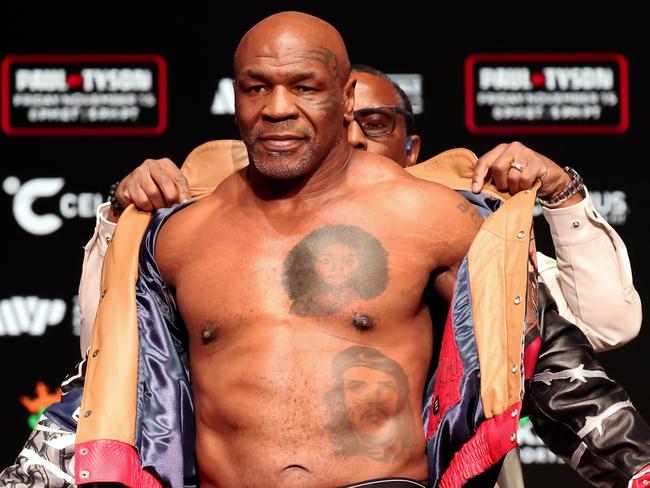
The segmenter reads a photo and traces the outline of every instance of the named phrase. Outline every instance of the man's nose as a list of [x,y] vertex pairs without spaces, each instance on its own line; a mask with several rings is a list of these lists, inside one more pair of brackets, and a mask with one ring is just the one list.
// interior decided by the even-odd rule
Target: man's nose
[[267,99],[267,102],[262,111],[262,116],[268,119],[279,121],[295,118],[298,116],[298,110],[294,102],[291,93],[284,87],[280,86],[274,88]]
[[353,120],[348,126],[348,141],[351,146],[356,149],[367,150],[367,138],[365,134],[356,120]]

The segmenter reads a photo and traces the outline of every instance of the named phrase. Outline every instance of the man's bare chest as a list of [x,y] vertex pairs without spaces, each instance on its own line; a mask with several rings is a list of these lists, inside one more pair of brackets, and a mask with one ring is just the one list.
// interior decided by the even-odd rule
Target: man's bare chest
[[389,227],[368,220],[348,219],[318,218],[289,230],[288,226],[281,232],[263,223],[243,219],[237,222],[227,222],[207,228],[195,237],[196,244],[186,256],[176,278],[177,301],[189,329],[201,327],[203,323],[210,322],[222,325],[258,321],[278,321],[299,318],[324,319],[329,323],[353,324],[362,329],[376,327],[383,322],[408,319],[418,312],[429,275],[429,266],[423,258],[424,253],[415,247],[408,234],[393,226]]

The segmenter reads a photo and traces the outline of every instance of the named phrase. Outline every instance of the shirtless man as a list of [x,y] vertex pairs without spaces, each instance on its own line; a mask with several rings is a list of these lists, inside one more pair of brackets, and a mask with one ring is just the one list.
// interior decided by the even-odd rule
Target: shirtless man
[[[382,260],[383,245],[372,245],[377,239],[353,226],[327,226],[310,233],[288,252],[282,267],[282,284],[290,300],[289,314],[306,317],[331,316],[345,309],[348,304],[355,303],[381,292],[385,284],[386,266],[372,266]],[[352,349],[345,349],[334,357],[331,367],[335,386],[327,391],[328,422],[325,427],[338,455],[363,455],[395,460],[415,442],[414,431],[403,426],[416,421],[411,411],[402,409],[404,391],[410,391],[408,382],[396,383],[402,375],[393,374],[391,379],[378,367],[350,368],[350,372],[337,373],[342,358],[350,356]],[[419,137],[409,132],[408,114],[393,114],[392,120],[379,118],[370,108],[380,106],[405,106],[388,81],[375,74],[358,70],[353,73],[357,83],[355,91],[355,121],[348,124],[348,140],[354,147],[389,156],[403,166],[411,166],[418,157]],[[478,169],[491,165],[503,188],[508,189],[509,179],[524,175],[509,168],[508,163],[515,157],[525,162],[528,174],[533,170],[547,181],[550,174],[565,186],[568,178],[559,166],[547,158],[517,143],[499,146],[482,158]],[[154,196],[142,193],[142,188],[134,184],[135,171],[125,181],[122,191],[131,191],[133,199],[141,197],[139,206],[145,207],[144,201],[154,201],[165,199],[172,203],[174,197],[162,192]],[[207,345],[219,336],[218,327],[202,327],[200,340]],[[616,339],[619,344],[635,334],[634,327],[627,327]],[[359,287],[359,280],[353,278],[359,269],[373,286]],[[379,137],[369,137],[364,133],[384,127],[391,132]],[[370,323],[363,317],[356,317],[356,326],[362,331]],[[389,364],[399,364],[375,348],[366,348],[374,351]],[[533,183],[519,177],[517,190],[525,189]],[[368,433],[374,433],[375,446],[367,444]],[[612,328],[608,322],[600,326],[606,334]],[[152,172],[161,188],[170,190],[161,184],[164,180]],[[365,380],[348,377],[353,374],[366,374]],[[395,426],[405,435],[397,436]],[[360,255],[362,249],[368,250],[367,256]],[[570,203],[583,198],[578,194]],[[176,168],[169,160],[157,160],[161,163],[167,162]],[[370,395],[376,395],[376,401],[370,401]],[[383,376],[381,383],[376,377]]]
[[[196,414],[198,471],[203,486],[331,486],[390,476],[427,480],[427,461],[420,417],[432,346],[431,321],[421,299],[428,282],[449,301],[459,261],[465,255],[481,221],[473,211],[462,213],[457,207],[464,199],[448,188],[411,177],[390,160],[367,152],[353,151],[347,142],[345,122],[353,121],[354,81],[349,79],[349,62],[343,41],[331,24],[301,13],[283,13],[269,17],[252,28],[239,43],[234,61],[237,122],[251,161],[249,167],[227,178],[211,195],[173,215],[160,231],[155,255],[164,280],[172,290],[189,334],[192,383]],[[338,387],[333,368],[337,360],[361,347],[391,363],[396,374],[378,383],[373,368],[356,368],[355,389],[383,387],[409,393],[406,399],[372,413],[364,420],[374,426],[366,431],[363,446],[342,449],[328,424],[338,417],[337,432],[355,436],[352,408],[336,413],[334,403],[324,401]],[[342,246],[349,241],[373,241],[377,249],[360,248],[358,258],[371,272],[359,277],[364,293],[321,297],[316,308],[299,302],[299,292],[309,292],[301,277],[311,273],[319,238]],[[303,275],[288,272],[292,266],[304,269]]]
[[[244,37],[235,58],[238,121],[252,165],[224,181],[212,195],[172,216],[160,233],[155,255],[163,275],[173,293],[190,335],[192,382],[196,410],[198,467],[202,486],[329,486],[385,476],[404,476],[425,481],[427,468],[420,416],[425,379],[432,349],[431,324],[421,297],[428,280],[448,300],[458,265],[476,231],[478,219],[456,207],[464,200],[446,188],[409,177],[390,161],[367,153],[352,152],[345,142],[343,118],[351,124],[354,82],[347,81],[347,59],[342,42],[330,25],[309,16],[285,13],[264,20]],[[304,276],[311,276],[319,286],[307,286]]]
[[[308,317],[329,316],[344,309],[350,303],[372,296],[385,286],[386,266],[372,266],[382,260],[383,247],[372,237],[351,226],[339,227],[336,233],[327,227],[311,233],[291,250],[284,261],[282,273],[284,286],[291,302],[289,314]],[[403,427],[415,421],[411,411],[401,408],[409,390],[407,382],[397,381],[403,376],[385,368],[354,362],[358,367],[341,368],[341,364],[348,364],[356,349],[343,351],[332,360],[332,375],[337,381],[326,397],[330,419],[325,427],[340,456],[356,452],[374,457],[385,456],[391,459],[413,445],[415,432]],[[403,166],[411,166],[417,158],[419,150],[419,137],[413,133],[409,118],[408,99],[382,74],[357,66],[352,73],[356,81],[354,122],[348,123],[348,140],[354,147],[389,156]],[[170,160],[149,160],[125,179],[117,193],[119,198],[132,197],[141,208],[148,202],[158,206],[175,201],[173,177],[182,175]],[[482,158],[483,166],[491,163],[494,175],[520,176],[520,173],[508,168],[507,158],[516,157],[525,163],[528,171],[535,170],[541,176],[556,175],[565,176],[561,168],[549,159],[517,143],[499,146]],[[635,327],[626,327],[614,336],[611,324],[606,320],[595,330],[616,338],[618,344],[634,336]],[[202,328],[201,342],[207,344],[219,336],[215,327]],[[83,302],[88,331],[92,325],[93,300]],[[373,364],[399,364],[378,351],[376,356],[383,359]],[[148,179],[155,189],[159,186],[164,191],[144,193],[151,185],[144,185]],[[400,107],[406,111],[393,114],[385,107]],[[506,168],[493,167],[500,160],[506,159]],[[361,330],[369,324],[359,319],[356,323]],[[182,180],[176,182],[182,191],[188,191]],[[400,437],[395,435],[396,426],[406,433]],[[612,296],[601,305],[613,306]],[[366,286],[358,277],[365,277],[372,286]],[[521,181],[518,189],[525,189],[525,182]],[[568,307],[560,308],[565,313],[571,313]],[[501,183],[506,188],[508,180],[504,178]],[[374,438],[374,446],[365,441]],[[633,311],[633,306],[629,305],[629,316]],[[601,304],[591,304],[590,309]],[[604,232],[600,239],[607,239]]]

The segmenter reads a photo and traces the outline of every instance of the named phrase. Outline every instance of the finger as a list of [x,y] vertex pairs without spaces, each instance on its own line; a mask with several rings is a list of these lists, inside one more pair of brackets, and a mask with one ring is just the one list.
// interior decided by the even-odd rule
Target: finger
[[150,201],[146,193],[139,187],[136,187],[125,190],[125,197],[128,199],[129,203],[133,203],[135,207],[141,210],[146,211],[150,211],[154,210],[154,206]]
[[515,195],[519,191],[520,185],[520,180],[522,175],[526,168],[526,163],[520,162],[521,165],[524,166],[524,170],[520,171],[514,167],[510,167],[509,163],[509,170],[507,174],[507,185],[508,191],[511,195]]
[[165,158],[158,160],[152,160],[150,165],[152,174],[161,187],[161,191],[168,205],[170,206],[183,201],[190,197],[189,186],[185,177],[175,163],[170,158]]
[[178,189],[180,196],[180,203],[191,199],[191,193],[189,188],[189,184],[187,178],[179,171],[174,181]]
[[150,173],[141,174],[138,180],[138,185],[141,190],[145,193],[149,201],[154,209],[162,208],[166,207],[161,190],[156,183]]
[[147,196],[140,187],[140,180],[144,177],[148,177],[148,174],[143,173],[140,168],[137,168],[121,180],[116,191],[116,197],[121,206],[125,208],[132,203],[139,209],[148,211],[152,210],[152,204]]
[[180,193],[173,179],[165,172],[152,173],[152,178],[157,187],[166,207],[174,205],[180,201]]
[[476,193],[480,192],[482,189],[492,165],[499,155],[502,154],[507,146],[506,144],[500,144],[479,158],[472,174],[472,191]]
[[533,167],[529,164],[519,176],[518,185],[518,192],[528,190],[533,187],[534,184],[538,177],[539,172],[538,169]]
[[[496,159],[492,165],[491,171],[492,179],[498,190],[502,191],[509,190],[510,186],[509,181],[509,177],[518,178],[518,174],[509,175],[511,172],[516,173],[520,172],[516,169],[511,167],[511,165],[515,160],[515,156],[508,151],[505,151]],[[516,161],[525,166],[526,162]]]
[[548,167],[544,167],[542,171],[541,175],[538,176],[538,180],[539,179],[541,184],[540,189],[544,187],[545,184],[548,180],[550,173]]

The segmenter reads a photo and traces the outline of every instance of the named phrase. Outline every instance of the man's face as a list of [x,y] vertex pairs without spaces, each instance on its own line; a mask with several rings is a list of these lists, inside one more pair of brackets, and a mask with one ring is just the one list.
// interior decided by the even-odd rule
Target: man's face
[[343,94],[337,58],[330,50],[323,48],[314,49],[301,37],[288,34],[280,39],[244,47],[239,54],[238,70],[234,84],[236,99],[236,117],[242,138],[247,146],[251,163],[264,175],[271,178],[290,179],[306,175],[318,166],[327,156],[340,137],[343,123]]
[[[395,161],[402,166],[407,166],[409,162],[406,149],[407,135],[404,117],[398,113],[395,128],[391,134],[377,137],[369,137],[365,135],[355,120],[348,127],[348,143],[358,149],[364,149],[370,152],[382,155]],[[350,76],[356,79],[354,110],[385,106],[400,106],[399,98],[392,85],[387,81],[370,73],[354,72]]]
[[316,271],[324,282],[331,286],[339,286],[343,285],[349,281],[357,270],[359,262],[359,259],[356,250],[349,246],[340,243],[336,243],[326,247],[318,257],[314,265]]
[[342,376],[344,393],[344,401],[348,415],[355,429],[358,433],[371,435],[379,433],[388,421],[397,416],[399,404],[399,390],[397,381],[392,375],[379,370],[365,367],[354,367],[345,371]]

